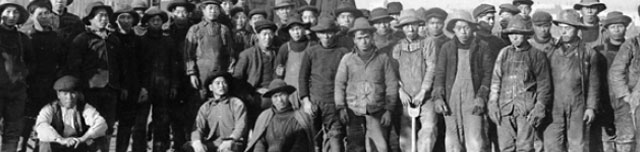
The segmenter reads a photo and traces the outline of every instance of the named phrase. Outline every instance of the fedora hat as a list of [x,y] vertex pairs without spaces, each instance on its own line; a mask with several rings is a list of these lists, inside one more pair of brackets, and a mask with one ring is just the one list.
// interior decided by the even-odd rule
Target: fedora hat
[[156,16],[160,16],[160,19],[161,17],[163,23],[166,23],[168,20],[168,14],[160,9],[161,8],[155,7],[150,7],[152,8],[147,9],[144,14],[146,14],[142,17],[141,21],[144,25],[145,24],[149,21],[148,20]]
[[403,10],[400,15],[398,24],[393,27],[399,28],[403,27],[405,25],[409,24],[420,23],[425,22],[419,18],[415,10],[411,9],[406,9],[408,10]]
[[616,24],[619,23],[624,24],[625,27],[629,25],[630,24],[632,20],[629,16],[625,15],[621,12],[617,11],[613,11],[608,13],[605,19],[602,23],[605,28],[612,24]]
[[29,17],[29,12],[21,5],[15,0],[3,0],[1,1],[0,2],[0,12],[4,11],[7,7],[14,7],[18,10],[20,14],[17,24],[22,24],[26,22]]
[[605,4],[600,2],[599,0],[581,0],[580,3],[575,4],[573,7],[575,10],[579,10],[583,8],[581,7],[586,7],[593,6],[597,7],[599,11],[602,11],[606,9],[607,8]]
[[130,5],[123,5],[122,7],[117,10],[111,15],[109,19],[110,19],[110,24],[115,25],[117,25],[116,21],[117,21],[118,16],[122,14],[127,13],[131,15],[133,19],[133,23],[135,24],[139,22],[140,18],[140,17],[133,9]]
[[290,28],[294,25],[300,25],[306,28],[308,28],[308,24],[303,23],[301,18],[300,15],[294,14],[296,15],[292,15],[288,16],[287,23],[283,26],[282,30],[287,31],[288,33],[289,28]]
[[354,26],[348,30],[348,34],[349,32],[350,34],[354,32],[362,30],[367,31],[375,31],[376,29],[376,28],[370,25],[369,21],[365,18],[361,17],[362,18],[357,18],[354,22]]
[[192,12],[194,10],[195,6],[195,5],[191,3],[186,0],[173,0],[168,4],[167,9],[169,11],[173,11],[176,7],[181,6],[185,7],[188,12]]
[[132,0],[131,7],[133,7],[133,9],[143,9],[145,10],[149,8],[149,6],[146,0],[134,0],[133,2]]
[[110,16],[113,14],[113,10],[111,6],[105,4],[101,1],[97,1],[87,4],[86,9],[85,7],[85,12],[87,15],[81,20],[87,25],[91,24],[90,23],[89,20],[94,17],[95,13],[94,15],[95,10],[100,9],[104,9],[107,11],[107,15]]
[[533,34],[533,30],[531,26],[528,23],[523,16],[519,15],[514,15],[516,16],[511,17],[509,21],[508,22],[506,29],[505,29],[501,32],[504,34],[518,34],[531,35]]
[[323,14],[319,17],[318,24],[310,28],[311,31],[317,32],[334,31],[338,31],[339,29],[339,28],[335,23],[335,18],[329,15]]
[[555,25],[561,24],[567,24],[581,28],[589,27],[581,22],[580,20],[580,16],[577,11],[576,11],[572,9],[565,9],[559,13],[556,19],[552,21]]
[[349,3],[345,2],[341,2],[337,7],[334,12],[334,13],[335,16],[339,16],[341,13],[346,12],[352,13],[356,18],[359,17],[361,12],[353,5]]
[[369,21],[373,23],[386,21],[390,21],[394,19],[389,15],[389,14],[386,8],[379,7],[372,10],[370,16]]
[[446,30],[452,33],[454,33],[453,31],[454,25],[455,27],[456,22],[461,21],[467,22],[469,24],[473,27],[475,27],[476,23],[472,15],[468,11],[462,10],[454,10],[449,16],[450,19],[447,22],[446,26]]
[[289,0],[275,0],[275,6],[273,8],[274,10],[285,7],[290,7],[295,5],[295,3],[293,1]]
[[296,88],[290,85],[286,84],[287,83],[280,79],[274,79],[270,84],[268,88],[269,88],[269,92],[268,90],[262,97],[266,98],[270,98],[272,96],[277,93],[286,92],[284,93],[290,94],[296,91]]

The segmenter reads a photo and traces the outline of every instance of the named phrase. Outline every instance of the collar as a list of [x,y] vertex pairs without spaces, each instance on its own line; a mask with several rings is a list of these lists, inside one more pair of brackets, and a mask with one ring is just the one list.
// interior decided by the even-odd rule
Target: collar
[[220,24],[216,21],[218,20],[208,21],[210,20],[205,20],[203,19],[200,23],[201,25],[205,25],[205,26],[210,24],[215,25],[216,24]]
[[517,47],[512,45],[512,48],[517,52],[530,50],[531,46],[528,42],[529,41],[523,41],[523,46],[521,47]]
[[565,52],[568,51],[575,50],[579,45],[581,41],[581,40],[578,36],[574,36],[571,40],[567,42],[563,42],[560,37],[557,41],[556,47],[557,46],[564,50]]
[[534,41],[541,44],[547,43],[551,41],[552,39],[552,37],[551,36],[545,40],[538,39],[536,36],[533,36]]
[[15,26],[10,26],[0,25],[0,29],[4,31],[17,31],[17,27]]
[[273,108],[273,112],[274,110],[275,114],[280,114],[289,112],[293,111],[293,109],[291,105],[287,107],[286,108],[279,110],[274,107]]
[[213,101],[211,102],[215,105],[220,104],[225,104],[229,103],[229,97],[226,95],[221,96],[219,99],[215,99],[212,97],[209,98],[209,101]]
[[456,44],[456,48],[457,47],[456,49],[466,49],[470,49],[470,48],[472,44],[475,39],[474,37],[471,37],[469,41],[468,39],[469,42],[466,44],[462,44],[458,38],[457,39],[457,35],[456,37],[455,35],[453,39]]

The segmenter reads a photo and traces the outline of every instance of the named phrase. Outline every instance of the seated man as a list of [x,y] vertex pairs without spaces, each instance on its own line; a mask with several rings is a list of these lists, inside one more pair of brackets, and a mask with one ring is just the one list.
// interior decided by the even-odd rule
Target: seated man
[[311,118],[307,113],[293,109],[289,100],[289,95],[297,90],[293,86],[287,85],[282,79],[276,79],[271,82],[269,86],[270,90],[263,95],[263,97],[272,99],[273,107],[262,112],[258,118],[254,129],[254,133],[249,141],[248,147],[244,152],[309,152],[314,151],[313,138],[314,135]]
[[57,93],[58,100],[44,106],[39,113],[36,120],[36,124],[34,128],[40,141],[40,152],[79,152],[83,151],[96,150],[98,143],[94,143],[93,139],[104,136],[107,129],[107,125],[104,118],[99,114],[95,108],[84,101],[81,94],[78,90],[79,83],[79,79],[72,76],[65,76],[55,81],[54,88]]
[[234,86],[231,82],[232,78],[229,73],[217,71],[207,77],[204,84],[207,89],[207,101],[200,107],[196,119],[195,128],[191,133],[191,139],[190,143],[185,144],[183,148],[184,152],[236,152],[241,150],[241,143],[246,134],[246,110],[245,106],[241,100],[233,96],[229,95],[229,87]]

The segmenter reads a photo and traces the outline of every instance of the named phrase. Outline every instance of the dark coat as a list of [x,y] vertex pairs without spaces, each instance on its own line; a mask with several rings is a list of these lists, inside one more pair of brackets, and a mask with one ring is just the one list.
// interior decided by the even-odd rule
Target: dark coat
[[[67,61],[71,74],[79,78],[83,84],[80,86],[84,87],[88,86],[90,79],[98,73],[98,69],[109,70],[109,82],[106,87],[110,87],[116,89],[121,89],[122,78],[129,75],[123,71],[122,67],[124,66],[122,61],[121,54],[124,49],[122,41],[113,34],[110,34],[104,39],[94,33],[90,30],[87,30],[76,37],[73,41]],[[104,52],[107,56],[101,57]]]
[[[263,69],[262,61],[263,57],[261,51],[258,47],[259,46],[255,46],[250,48],[243,51],[240,55],[236,65],[235,66],[233,76],[234,77],[241,80],[244,80],[250,84],[254,87],[259,86],[262,74],[262,67]],[[275,50],[274,53],[275,56]],[[271,69],[274,70],[276,69]]]

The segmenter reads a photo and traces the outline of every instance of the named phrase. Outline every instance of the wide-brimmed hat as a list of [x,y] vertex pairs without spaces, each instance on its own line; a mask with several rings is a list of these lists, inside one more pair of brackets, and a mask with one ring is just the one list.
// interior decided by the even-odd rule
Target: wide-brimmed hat
[[398,24],[393,27],[400,28],[408,24],[421,23],[425,22],[423,21],[425,20],[419,19],[417,14],[415,10],[411,9],[406,9],[405,11],[404,9],[400,15]]
[[320,13],[318,8],[314,6],[310,5],[306,5],[301,7],[296,11],[300,14],[302,14],[302,12],[307,11],[311,11],[315,13],[316,15],[320,15],[318,14]]
[[110,23],[113,25],[117,25],[116,21],[117,21],[118,16],[122,14],[127,13],[132,16],[133,20],[132,24],[133,23],[138,23],[140,19],[140,17],[133,9],[130,5],[124,5],[122,6],[111,15],[109,19],[110,19]]
[[335,24],[335,20],[332,16],[324,14],[319,16],[318,24],[310,28],[311,31],[317,32],[334,31],[338,31],[339,29],[339,27]]
[[51,10],[52,9],[52,5],[49,0],[33,0],[27,5],[27,9],[29,13],[33,13],[37,8],[41,8],[43,7],[49,9],[47,10]]
[[536,11],[538,12],[534,12],[531,18],[532,23],[535,25],[551,24],[553,20],[552,16],[548,12],[542,11]]
[[362,18],[357,18],[354,22],[354,26],[348,30],[348,34],[349,32],[350,34],[354,32],[363,30],[366,31],[375,31],[376,29],[376,28],[370,25],[369,21],[365,18],[361,17]]
[[603,27],[605,27],[605,28],[612,24],[620,24],[618,23],[624,24],[625,27],[629,25],[630,24],[632,20],[629,16],[625,15],[621,12],[617,11],[612,11],[614,12],[609,12],[606,17],[605,20],[602,21]]
[[387,4],[387,8],[390,15],[398,14],[399,15],[403,9],[403,7],[402,3],[398,2],[391,2]]
[[492,13],[496,13],[496,11],[495,6],[488,4],[480,4],[480,5],[476,7],[473,11],[473,17],[475,18],[483,14]]
[[501,14],[503,12],[507,12],[511,13],[515,15],[516,14],[518,14],[522,11],[516,7],[518,6],[516,6],[512,4],[506,3],[504,4],[499,5],[499,10],[500,8],[499,14]]
[[520,4],[532,5],[535,3],[531,0],[513,0],[512,4],[516,6]]
[[160,9],[161,8],[156,7],[152,7],[145,11],[144,15],[141,20],[142,23],[145,24],[149,21],[148,20],[156,16],[160,16],[160,19],[161,17],[163,23],[166,23],[168,20],[168,14]]
[[600,2],[599,0],[581,0],[580,3],[575,4],[573,7],[575,10],[579,10],[583,8],[581,7],[586,7],[593,6],[597,7],[599,11],[602,11],[606,9],[607,8],[605,4]]
[[189,2],[186,0],[173,0],[168,4],[167,9],[169,11],[173,11],[176,7],[181,6],[185,7],[188,12],[192,12],[194,10],[195,6],[194,4]]
[[272,96],[277,93],[286,92],[284,93],[290,94],[296,91],[296,88],[290,85],[286,84],[287,83],[280,79],[274,79],[270,84],[268,88],[269,88],[269,92],[268,90],[262,97],[266,98],[270,98]]
[[469,23],[471,27],[475,27],[476,23],[473,16],[468,11],[462,10],[456,10],[452,11],[453,12],[449,14],[449,19],[446,23],[446,30],[452,33],[453,33],[453,29],[457,21],[463,21]]
[[0,2],[0,12],[4,11],[6,8],[10,6],[14,7],[18,10],[20,14],[17,24],[22,24],[26,22],[28,20],[29,16],[29,12],[21,5],[15,0],[3,0],[1,1]]
[[147,0],[134,0],[133,2],[132,0],[131,7],[134,9],[145,9],[145,10],[149,8],[149,6],[147,2]]
[[361,12],[353,5],[349,3],[345,2],[343,2],[339,4],[335,10],[334,13],[335,16],[339,16],[341,13],[345,12],[349,12],[356,17],[359,17]]
[[214,71],[206,77],[204,82],[204,86],[206,86],[210,85],[213,81],[214,80],[219,77],[223,77],[227,83],[229,87],[230,86],[233,86],[230,84],[232,81],[232,77],[230,73],[223,71]]
[[90,24],[89,20],[94,17],[95,13],[94,15],[95,10],[99,9],[101,8],[106,10],[108,14],[106,15],[110,16],[113,14],[113,10],[111,6],[105,4],[101,1],[94,1],[96,2],[89,3],[85,8],[85,12],[87,15],[82,19],[85,24],[88,25]]
[[251,18],[252,16],[256,14],[260,14],[264,16],[265,18],[269,16],[268,15],[267,11],[261,8],[254,8],[256,9],[252,9],[249,13],[248,15],[250,15],[247,17]]
[[435,8],[431,8],[427,10],[426,10],[424,19],[427,21],[431,18],[434,17],[439,18],[443,20],[444,20],[448,17],[448,13],[444,10],[438,7],[433,7]]
[[553,23],[557,25],[561,23],[567,24],[578,27],[579,28],[590,27],[587,25],[583,24],[580,20],[580,16],[577,11],[576,11],[572,9],[565,9],[559,13],[556,19],[552,21]]
[[390,16],[386,8],[379,7],[372,10],[371,13],[369,20],[370,21],[373,23],[384,21],[389,21],[393,20],[393,17]]
[[268,20],[262,20],[255,22],[255,23],[254,27],[256,31],[256,33],[260,33],[260,31],[266,29],[270,29],[275,32],[277,30],[277,26],[272,22]]
[[68,75],[64,76],[55,81],[54,86],[53,84],[53,89],[57,91],[74,91],[79,90],[79,86],[80,80],[73,76]]
[[275,6],[273,8],[274,10],[285,7],[290,7],[295,5],[295,3],[293,1],[289,0],[275,0]]
[[506,29],[505,29],[501,32],[504,34],[518,34],[531,35],[533,34],[533,30],[531,26],[528,23],[523,16],[519,15],[515,15],[509,19]]

